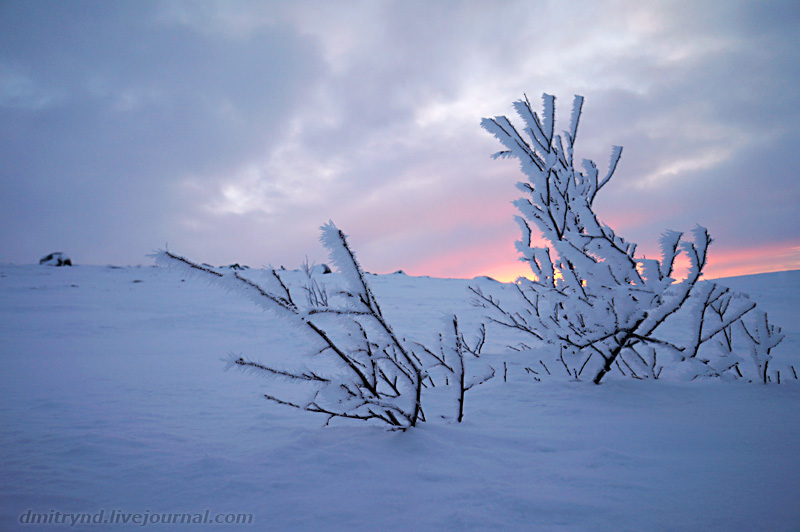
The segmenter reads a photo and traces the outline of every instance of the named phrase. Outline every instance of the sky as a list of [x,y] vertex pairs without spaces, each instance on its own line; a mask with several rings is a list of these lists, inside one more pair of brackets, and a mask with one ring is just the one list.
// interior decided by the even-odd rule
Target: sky
[[599,217],[648,257],[658,257],[658,238],[664,230],[689,231],[699,223],[714,237],[706,277],[800,269],[800,3],[785,1],[416,1],[80,1],[0,0],[0,263],[34,263],[49,252],[64,251],[77,264],[151,265],[150,253],[164,247],[202,263],[298,268],[304,261],[322,263],[328,259],[319,242],[319,226],[331,219],[346,233],[365,271],[468,278],[484,274],[506,281],[529,272],[513,248],[519,232],[511,202],[520,195],[514,184],[524,178],[515,160],[492,160],[501,145],[479,126],[481,118],[503,115],[515,120],[511,103],[525,95],[538,107],[545,92],[556,96],[556,128],[565,129],[573,94],[586,97],[575,151],[605,167],[613,144],[625,148],[615,176],[594,201]]

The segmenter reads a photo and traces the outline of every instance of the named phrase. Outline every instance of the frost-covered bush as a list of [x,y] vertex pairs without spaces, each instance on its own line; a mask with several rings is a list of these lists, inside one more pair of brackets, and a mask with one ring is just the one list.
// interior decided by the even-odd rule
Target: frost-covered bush
[[456,421],[461,422],[464,416],[465,395],[467,391],[495,377],[495,371],[493,367],[485,363],[481,364],[477,363],[486,339],[485,327],[481,325],[478,336],[472,347],[459,329],[458,317],[454,315],[443,331],[439,336],[439,352],[435,353],[429,350],[425,346],[418,344],[427,357],[428,362],[427,367],[431,385],[435,386],[434,374],[442,382],[449,386],[454,386],[456,390]]
[[686,325],[675,335],[678,340],[674,349],[680,361],[690,363],[690,376],[711,376],[727,378],[748,378],[766,383],[770,382],[769,365],[772,360],[772,351],[784,338],[780,328],[770,324],[766,313],[756,308],[756,304],[744,294],[733,292],[728,288],[713,282],[703,282],[697,284],[685,311],[687,318],[683,320]]
[[[597,384],[614,368],[638,378],[659,378],[665,361],[676,359],[689,364],[692,375],[742,375],[741,358],[734,355],[733,338],[750,337],[752,356],[763,380],[771,350],[780,340],[780,333],[769,325],[763,312],[749,328],[742,319],[755,307],[712,283],[699,283],[712,239],[705,228],[696,225],[688,241],[681,232],[667,231],[660,237],[661,260],[636,256],[636,244],[628,242],[599,220],[592,207],[598,192],[611,180],[621,156],[622,147],[613,147],[608,168],[602,176],[593,160],[583,159],[579,170],[574,167],[574,148],[584,98],[575,96],[567,131],[555,135],[555,97],[544,94],[544,113],[540,119],[526,98],[513,104],[524,125],[523,134],[504,116],[483,120],[481,125],[506,148],[493,157],[516,157],[527,180],[516,185],[525,195],[514,202],[521,215],[516,217],[523,232],[517,247],[534,274],[534,279],[519,278],[515,285],[515,297],[511,302],[473,288],[478,303],[492,311],[491,320],[556,347],[556,362],[573,378],[589,378]],[[678,281],[673,278],[676,259],[683,253],[690,263],[684,279]],[[533,225],[549,243],[548,247],[532,246]],[[673,320],[685,323],[676,335],[669,331]]]
[[330,253],[331,261],[342,277],[344,288],[332,294],[314,277],[320,269],[304,265],[307,281],[300,291],[303,297],[294,294],[282,277],[283,270],[267,269],[266,280],[258,283],[234,269],[220,271],[166,251],[155,254],[157,263],[208,279],[221,286],[249,298],[283,323],[290,334],[298,334],[310,342],[312,351],[291,356],[295,368],[300,364],[303,370],[278,368],[240,357],[232,358],[231,363],[247,370],[304,385],[311,391],[302,400],[288,399],[279,393],[264,395],[267,399],[283,405],[328,416],[328,421],[335,418],[380,421],[395,429],[407,429],[425,420],[422,395],[425,388],[436,386],[435,377],[444,375],[442,380],[449,384],[448,374],[459,375],[460,388],[452,387],[458,399],[457,421],[462,420],[464,392],[477,383],[464,381],[464,355],[477,356],[473,351],[467,352],[459,332],[444,334],[438,355],[417,342],[409,342],[397,335],[386,319],[343,232],[331,222],[322,227],[321,241]]

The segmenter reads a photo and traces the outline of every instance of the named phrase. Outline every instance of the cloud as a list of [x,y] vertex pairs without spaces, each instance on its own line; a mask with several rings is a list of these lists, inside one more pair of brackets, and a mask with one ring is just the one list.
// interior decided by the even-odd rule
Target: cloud
[[558,95],[558,116],[564,117],[573,93],[586,96],[577,151],[604,166],[612,144],[625,146],[618,173],[596,202],[603,219],[652,254],[661,231],[707,224],[722,254],[762,244],[761,250],[788,249],[796,242],[797,166],[799,44],[796,29],[800,10],[791,2],[612,2],[398,2],[241,2],[219,1],[110,3],[6,2],[0,8],[0,152],[4,193],[0,198],[0,223],[11,230],[0,250],[0,261],[28,262],[62,247],[79,261],[137,263],[153,248],[169,242],[176,250],[204,261],[297,266],[304,257],[326,260],[317,240],[317,227],[331,218],[350,235],[367,270],[465,277],[517,268],[513,215],[514,183],[522,177],[513,163],[488,159],[499,146],[477,126],[481,117],[511,113],[510,102],[526,93],[535,101],[544,90]]
[[224,174],[241,162],[256,156],[281,134],[294,106],[302,105],[303,91],[321,71],[312,45],[290,31],[276,27],[253,35],[249,40],[208,39],[186,28],[165,26],[144,10],[132,10],[129,4],[88,3],[78,6],[58,2],[7,5],[1,60],[3,69],[17,71],[17,92],[6,98],[0,111],[4,125],[0,157],[4,162],[4,181],[14,184],[18,194],[7,198],[1,215],[5,225],[14,223],[20,233],[8,250],[19,260],[38,252],[32,246],[74,246],[94,260],[135,260],[172,233],[165,225],[174,211],[188,208],[171,184],[191,176],[199,179]]

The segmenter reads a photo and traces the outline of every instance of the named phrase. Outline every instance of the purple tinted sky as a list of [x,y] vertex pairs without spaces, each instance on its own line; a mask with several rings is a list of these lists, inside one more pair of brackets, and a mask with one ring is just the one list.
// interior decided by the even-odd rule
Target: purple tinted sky
[[514,183],[522,177],[515,162],[489,159],[501,146],[478,126],[481,117],[513,113],[510,104],[525,93],[538,104],[542,91],[557,95],[557,116],[566,117],[573,93],[586,96],[577,153],[605,165],[611,144],[625,146],[618,173],[596,202],[601,218],[651,256],[663,229],[689,230],[698,222],[715,236],[708,275],[800,268],[800,177],[800,3],[789,1],[650,2],[628,1],[449,1],[275,2],[197,1],[61,2],[2,0],[0,6],[0,262],[31,263],[51,251],[64,250],[78,263],[148,264],[147,253],[168,243],[170,249],[204,262],[297,267],[305,257],[321,263],[326,257],[318,242],[318,227],[331,218],[349,234],[365,270],[455,277],[487,274],[505,278],[522,271],[512,244],[519,234],[513,216]]

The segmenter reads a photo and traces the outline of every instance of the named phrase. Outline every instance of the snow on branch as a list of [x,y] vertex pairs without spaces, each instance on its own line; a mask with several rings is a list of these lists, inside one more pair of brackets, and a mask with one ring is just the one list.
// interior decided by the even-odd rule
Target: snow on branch
[[455,315],[440,337],[440,353],[436,354],[420,343],[407,341],[397,335],[385,317],[345,234],[330,221],[321,227],[321,242],[329,251],[332,262],[341,275],[343,289],[331,294],[314,276],[313,267],[304,265],[306,284],[299,287],[305,297],[296,297],[292,292],[299,289],[284,281],[285,273],[271,269],[262,271],[259,277],[229,270],[222,272],[167,251],[154,254],[157,263],[178,271],[187,276],[203,279],[253,301],[289,327],[287,331],[305,338],[310,345],[309,351],[294,358],[292,368],[278,367],[239,356],[229,356],[228,366],[289,383],[306,393],[303,399],[289,398],[285,392],[265,394],[266,399],[282,405],[327,416],[329,422],[334,419],[372,420],[383,423],[394,429],[404,430],[426,420],[422,402],[424,389],[428,386],[435,387],[434,376],[445,372],[445,385],[453,384],[448,390],[458,401],[457,421],[463,420],[464,393],[493,376],[492,368],[465,359],[477,359],[485,340],[485,329],[482,325],[473,347],[463,339]]
[[749,320],[740,320],[739,323],[746,336],[750,341],[749,347],[751,357],[757,370],[759,380],[765,384],[771,381],[768,371],[769,365],[773,358],[772,349],[778,346],[785,337],[781,332],[781,328],[769,323],[767,313],[759,311],[752,315]]
[[322,227],[322,241],[345,281],[346,289],[339,294],[342,304],[335,305],[329,301],[326,293],[314,282],[304,288],[307,295],[307,306],[298,305],[277,270],[268,270],[265,280],[259,283],[236,271],[222,273],[167,251],[160,251],[155,256],[157,263],[176,269],[187,275],[202,278],[251,300],[300,333],[315,346],[310,359],[322,356],[333,362],[340,370],[332,375],[322,375],[319,371],[304,369],[299,371],[273,367],[240,357],[233,361],[233,365],[273,378],[277,377],[310,385],[312,391],[307,399],[300,403],[269,394],[265,397],[280,404],[327,415],[329,420],[337,418],[381,421],[396,429],[406,429],[424,420],[421,397],[425,375],[416,355],[395,334],[384,318],[362,270],[344,234],[330,221]]
[[380,309],[371,290],[365,280],[364,273],[348,243],[346,235],[334,225],[332,221],[330,221],[321,227],[322,234],[320,240],[328,250],[332,262],[343,276],[348,288],[347,295],[350,302],[357,302],[355,308],[368,310],[381,317]]
[[[595,162],[583,159],[581,171],[574,167],[574,151],[584,98],[575,96],[568,128],[562,135],[549,134],[555,121],[555,97],[545,94],[542,119],[531,107],[527,97],[512,104],[525,126],[519,131],[505,115],[483,120],[480,124],[506,148],[502,155],[516,158],[527,180],[516,185],[524,195],[515,201],[523,237],[516,243],[522,261],[529,263],[534,278],[517,280],[517,301],[500,303],[495,297],[473,288],[477,303],[487,309],[490,321],[556,346],[560,363],[575,377],[589,378],[597,384],[612,370],[639,378],[658,378],[664,366],[660,363],[676,358],[692,364],[701,374],[730,374],[731,367],[740,372],[740,365],[698,354],[705,351],[710,339],[729,334],[734,324],[740,324],[749,339],[763,380],[771,349],[776,345],[780,334],[759,321],[747,326],[741,320],[755,305],[733,306],[723,311],[707,291],[696,288],[706,264],[711,239],[705,227],[695,226],[688,241],[681,232],[667,231],[660,237],[661,260],[636,256],[636,244],[627,241],[598,219],[592,203],[617,170],[623,148],[612,147],[607,173],[601,180]],[[695,335],[685,342],[661,335],[673,321],[690,319]],[[690,265],[683,280],[672,279],[677,258],[683,253]],[[532,225],[550,244],[546,247],[532,246]],[[701,307],[700,313],[687,309]]]
[[300,323],[296,319],[300,313],[287,288],[280,278],[275,270],[270,270],[267,282],[263,287],[247,278],[236,270],[227,270],[224,274],[204,265],[199,265],[183,257],[164,250],[156,252],[153,256],[157,265],[165,266],[178,271],[187,277],[202,278],[228,291],[233,292],[250,300],[260,307],[289,322],[296,326]]
[[446,385],[457,386],[455,393],[455,418],[458,423],[463,422],[466,392],[492,379],[495,375],[494,368],[480,359],[481,352],[486,340],[486,328],[481,324],[477,337],[471,346],[459,328],[458,317],[454,314],[448,321],[443,331],[439,336],[439,349],[438,354],[421,345],[422,353],[425,358],[431,383],[435,386],[434,377],[444,381]]

